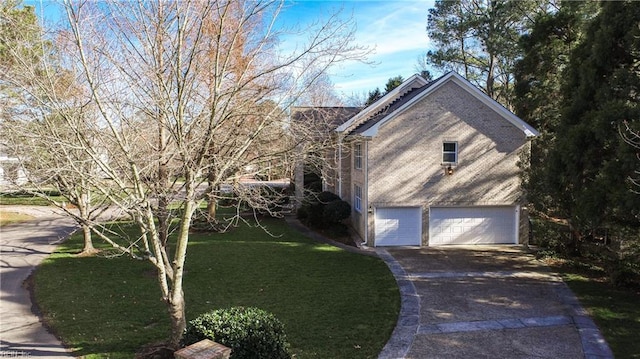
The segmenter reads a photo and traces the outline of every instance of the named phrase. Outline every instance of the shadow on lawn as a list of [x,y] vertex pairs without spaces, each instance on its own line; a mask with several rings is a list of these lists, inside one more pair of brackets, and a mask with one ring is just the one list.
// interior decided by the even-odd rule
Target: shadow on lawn
[[[361,256],[312,240],[289,226],[285,221],[267,219],[263,221],[273,236],[266,235],[261,228],[242,226],[222,234],[192,234],[186,263],[184,288],[187,302],[187,320],[210,310],[232,306],[253,306],[272,312],[284,323],[292,345],[299,357],[341,357],[362,358],[377,355],[395,326],[400,300],[395,280],[382,260],[369,256]],[[74,355],[89,355],[93,357],[128,358],[150,343],[157,343],[168,338],[170,325],[155,277],[149,274],[154,269],[150,263],[123,257],[76,257],[69,253],[81,247],[81,236],[74,236],[58,253],[45,262],[36,275],[37,296],[48,313],[43,313],[46,319],[76,351]],[[372,309],[362,310],[361,298],[367,298]],[[377,328],[364,331],[370,334],[362,336],[362,328]],[[354,342],[363,348],[355,349]]]

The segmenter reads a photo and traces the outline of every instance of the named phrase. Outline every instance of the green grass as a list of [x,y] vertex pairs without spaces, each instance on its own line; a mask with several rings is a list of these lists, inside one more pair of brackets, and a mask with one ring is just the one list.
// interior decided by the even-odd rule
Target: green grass
[[[255,227],[242,226],[226,234],[192,234],[186,267],[185,286],[188,319],[194,319],[198,314],[214,309],[233,306],[255,306],[273,313],[285,324],[289,341],[297,358],[375,358],[388,339],[396,323],[400,300],[395,280],[383,262],[377,258],[350,253],[330,246],[314,242],[291,229],[281,220],[264,220],[271,232],[280,235],[274,239]],[[83,257],[74,256],[81,248],[81,237],[75,236],[39,267],[34,280],[36,298],[46,319],[67,345],[75,349],[74,354],[94,358],[132,358],[135,351],[145,344],[165,340],[169,332],[169,324],[150,263],[127,258]]]
[[579,299],[583,307],[587,310],[598,326],[614,354],[615,358],[640,358],[640,341],[638,341],[638,333],[640,333],[640,307],[638,303],[640,299],[640,293],[630,289],[624,289],[613,287],[603,278],[597,275],[583,271],[578,272],[570,268],[562,267],[558,269],[562,274],[564,280]]
[[[0,193],[0,205],[22,205],[45,206],[52,204],[46,199],[24,191],[17,191],[15,192],[4,192]],[[67,201],[65,197],[61,196],[59,192],[51,190],[53,191],[45,191],[44,193],[51,199],[58,202],[62,202]]]

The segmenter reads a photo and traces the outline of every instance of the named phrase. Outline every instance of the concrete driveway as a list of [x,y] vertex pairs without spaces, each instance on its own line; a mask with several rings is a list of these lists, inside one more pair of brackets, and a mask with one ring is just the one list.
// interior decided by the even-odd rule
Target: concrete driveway
[[561,279],[519,246],[451,246],[447,247],[376,249],[379,256],[384,259],[396,277],[402,296],[401,314],[391,339],[378,358],[613,358],[611,351],[596,326]]
[[33,310],[29,292],[24,286],[24,282],[38,264],[54,251],[57,244],[75,230],[76,226],[74,222],[57,214],[55,210],[49,207],[0,206],[1,210],[23,213],[35,216],[36,220],[5,226],[0,229],[0,358],[8,357],[73,358],[71,354],[64,348],[58,340],[43,327],[38,316]]

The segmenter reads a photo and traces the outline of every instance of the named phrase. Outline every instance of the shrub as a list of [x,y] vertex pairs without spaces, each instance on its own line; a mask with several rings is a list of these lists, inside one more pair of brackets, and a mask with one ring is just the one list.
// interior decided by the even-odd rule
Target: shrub
[[335,201],[340,201],[340,197],[332,192],[325,191],[318,193],[312,193],[306,196],[305,200],[301,209],[298,213],[298,218],[310,225],[316,227],[322,227],[331,222],[327,222],[324,212],[326,205]]
[[308,210],[309,216],[308,214],[307,222],[313,226],[320,227],[324,226],[325,222],[324,221],[323,213],[324,205],[320,204],[316,204],[309,207],[308,206]]
[[254,359],[262,358],[287,359],[291,357],[288,350],[289,346],[286,337],[283,324],[272,314],[260,309],[251,307],[231,307],[233,308],[215,310],[201,315],[188,323],[183,338],[183,345],[187,346],[204,339],[210,339],[232,349],[231,359]]
[[[351,212],[351,206],[348,202],[341,200],[339,196],[331,192],[324,191],[320,193],[312,193],[306,197],[303,204],[297,213],[297,217],[306,224],[313,228],[320,229],[326,234],[336,239],[348,236],[348,227],[342,222],[350,216]],[[348,244],[352,244],[349,240]]]
[[568,227],[563,225],[544,220],[534,219],[531,223],[532,226],[533,240],[531,244],[536,244],[550,252],[555,252],[561,255],[566,255],[569,251],[568,247],[571,241],[571,238]]
[[340,200],[336,200],[326,204],[323,211],[323,218],[325,222],[330,223],[339,223],[344,220],[348,218],[351,213],[351,207],[349,203],[345,201]]
[[317,195],[317,202],[320,202],[320,204],[325,205],[331,202],[341,200],[341,199],[338,195],[328,191],[323,191]]
[[309,215],[308,210],[308,206],[304,206],[303,204],[297,211],[297,218],[301,220],[301,221],[305,221],[308,217]]

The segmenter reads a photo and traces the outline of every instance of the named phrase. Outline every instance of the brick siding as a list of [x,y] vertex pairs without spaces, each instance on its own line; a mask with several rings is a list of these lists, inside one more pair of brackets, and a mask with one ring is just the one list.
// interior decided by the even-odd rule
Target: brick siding
[[[522,153],[529,148],[529,143],[523,132],[454,83],[450,81],[381,127],[378,133],[365,147],[364,155],[368,164],[369,184],[367,200],[363,199],[363,205],[376,207],[399,206],[418,206],[423,208],[423,245],[428,244],[428,207],[435,206],[517,205],[523,202],[521,190],[520,170],[518,166]],[[458,143],[458,162],[452,175],[446,175],[442,163],[442,141],[454,141]],[[351,191],[354,183],[364,184],[364,171],[354,170],[351,162]],[[357,215],[353,217],[355,230],[364,238],[364,223]],[[520,237],[521,243],[528,231],[521,222]],[[373,245],[373,225],[369,225],[369,244]],[[520,220],[529,222],[524,212]]]

